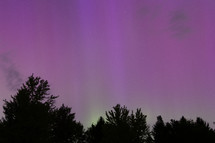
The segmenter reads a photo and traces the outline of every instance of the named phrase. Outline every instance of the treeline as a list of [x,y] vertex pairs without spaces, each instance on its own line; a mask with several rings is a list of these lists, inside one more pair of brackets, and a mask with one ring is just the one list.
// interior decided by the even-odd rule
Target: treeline
[[32,74],[17,92],[14,96],[11,96],[11,100],[4,100],[3,110],[4,116],[0,121],[0,143],[215,143],[215,130],[212,129],[207,122],[198,117],[195,121],[183,117],[179,120],[170,120],[170,122],[164,122],[161,116],[158,116],[156,122],[150,131],[149,126],[146,121],[147,116],[142,113],[141,109],[136,109],[136,111],[129,111],[126,106],[117,105],[111,110],[106,112],[105,118],[101,117],[99,118],[97,123],[85,130],[82,124],[75,120],[75,113],[71,113],[71,108],[64,105],[56,107],[55,102],[58,96],[54,96],[49,93],[50,88],[48,82],[38,77],[34,77]]

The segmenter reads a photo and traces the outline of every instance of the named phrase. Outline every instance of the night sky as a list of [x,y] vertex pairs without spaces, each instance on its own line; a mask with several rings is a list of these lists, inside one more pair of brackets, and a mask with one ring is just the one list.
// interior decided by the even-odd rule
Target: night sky
[[57,101],[58,107],[63,103],[71,107],[73,112],[76,112],[76,119],[82,122],[85,126],[89,126],[93,122],[95,123],[100,115],[104,115],[105,111],[109,110],[118,103],[125,105],[130,109],[142,108],[143,113],[147,115],[148,124],[156,122],[156,116],[161,115],[167,121],[172,118],[178,119],[183,115],[188,118],[194,119],[199,116],[211,123],[215,120],[215,7],[215,0],[0,0],[0,104],[0,115],[3,116],[2,111],[3,99],[10,99],[10,95],[14,95],[23,82],[33,73],[49,81],[51,88],[51,93],[55,95],[60,95]]

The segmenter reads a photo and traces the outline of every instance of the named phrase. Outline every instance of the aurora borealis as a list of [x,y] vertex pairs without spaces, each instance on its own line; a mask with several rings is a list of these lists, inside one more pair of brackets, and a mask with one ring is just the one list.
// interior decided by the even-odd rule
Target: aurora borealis
[[129,109],[134,109],[140,107],[146,115],[149,123],[154,123],[157,115],[161,115],[166,119],[175,118],[177,119],[183,115],[189,118],[194,118],[199,116],[212,123],[215,119],[214,105],[215,95],[215,10],[215,1],[210,0],[94,0],[0,0],[0,76],[1,106],[3,98],[9,99],[11,94],[16,93],[15,89],[20,87],[21,83],[25,81],[32,73],[43,78],[48,80],[51,86],[51,90],[54,95],[60,95],[57,105],[64,103],[71,107],[76,114],[76,118],[84,124],[88,126],[93,122],[97,121],[98,117],[118,103],[128,106]]

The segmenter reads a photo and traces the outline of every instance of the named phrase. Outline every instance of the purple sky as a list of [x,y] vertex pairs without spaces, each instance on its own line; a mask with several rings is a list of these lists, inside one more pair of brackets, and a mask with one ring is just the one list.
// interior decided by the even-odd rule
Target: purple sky
[[[11,95],[15,94],[21,83],[25,81],[32,73],[43,78],[48,80],[51,86],[51,92],[55,95],[60,95],[57,104],[59,105],[63,103],[72,107],[78,120],[88,126],[93,122],[97,121],[99,115],[104,115],[105,110],[109,110],[118,103],[125,105],[130,109],[141,107],[144,113],[148,115],[148,123],[155,123],[157,115],[162,115],[167,122],[170,118],[178,119],[183,115],[188,118],[194,118],[199,116],[210,122],[215,121],[215,54],[215,0],[209,0],[98,0],[0,0],[0,75],[1,107],[3,98],[9,99]],[[0,108],[0,115],[2,115],[2,108]]]

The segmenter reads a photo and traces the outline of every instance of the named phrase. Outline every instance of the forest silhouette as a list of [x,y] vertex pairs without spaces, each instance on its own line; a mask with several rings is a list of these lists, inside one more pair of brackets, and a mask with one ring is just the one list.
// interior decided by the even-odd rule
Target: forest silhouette
[[54,104],[58,96],[54,96],[49,93],[50,87],[47,81],[33,75],[31,75],[25,83],[18,89],[16,94],[12,96],[10,100],[4,100],[3,111],[4,115],[0,121],[0,143],[215,143],[215,130],[210,127],[208,123],[198,116],[195,121],[182,116],[180,120],[175,120],[173,119],[168,122],[164,122],[161,116],[158,116],[156,122],[150,131],[149,126],[146,121],[147,115],[144,115],[140,108],[134,111],[130,111],[126,106],[122,106],[118,104],[111,110],[106,112],[105,117],[100,117],[96,124],[92,124],[88,129],[84,129],[83,125],[75,120],[75,113],[72,113],[71,108],[62,104],[59,108]]

